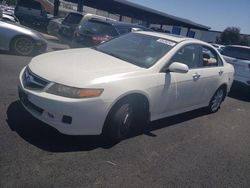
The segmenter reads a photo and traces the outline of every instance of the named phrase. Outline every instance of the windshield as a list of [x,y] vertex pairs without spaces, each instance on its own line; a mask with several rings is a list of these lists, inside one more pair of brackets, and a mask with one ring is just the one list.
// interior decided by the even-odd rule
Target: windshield
[[250,49],[237,47],[227,46],[229,47],[225,47],[221,53],[224,55],[235,58],[243,60],[249,60],[250,62]]
[[136,65],[140,67],[148,68],[155,64],[158,60],[171,50],[176,43],[168,40],[153,36],[146,35],[144,34],[134,33],[130,33],[128,34],[127,34],[102,44],[95,48],[95,49],[104,53],[108,54]]

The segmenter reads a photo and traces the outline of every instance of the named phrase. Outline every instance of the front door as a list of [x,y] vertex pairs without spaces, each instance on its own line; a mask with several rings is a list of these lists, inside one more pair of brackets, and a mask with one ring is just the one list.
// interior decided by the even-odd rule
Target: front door
[[[185,64],[189,67],[189,71],[186,73],[176,73],[174,72],[166,73],[166,80],[170,80],[167,84],[171,85],[164,90],[163,89],[163,94],[161,97],[161,109],[164,114],[173,114],[185,111],[185,109],[190,109],[198,105],[202,102],[202,97],[203,91],[201,90],[202,86],[201,80],[202,76],[202,67],[200,67],[201,51],[200,45],[192,44],[191,45],[187,45],[181,48],[170,60],[169,65],[175,62],[177,62]],[[168,97],[171,96],[171,98]]]

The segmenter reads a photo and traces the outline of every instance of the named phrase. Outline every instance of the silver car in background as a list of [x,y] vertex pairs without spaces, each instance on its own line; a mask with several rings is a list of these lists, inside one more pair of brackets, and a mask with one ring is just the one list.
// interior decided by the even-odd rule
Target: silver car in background
[[44,39],[42,35],[37,32],[22,26],[15,24],[8,23],[0,20],[0,50],[9,51],[14,53],[18,55],[27,56],[36,55],[40,53],[44,53],[45,52],[47,48],[47,44],[45,39]]

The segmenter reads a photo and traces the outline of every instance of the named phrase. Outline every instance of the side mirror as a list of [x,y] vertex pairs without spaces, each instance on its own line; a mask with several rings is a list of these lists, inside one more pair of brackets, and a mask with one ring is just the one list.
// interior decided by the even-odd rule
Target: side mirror
[[175,62],[171,64],[168,69],[170,72],[183,73],[187,73],[189,70],[188,66],[185,64],[177,62]]

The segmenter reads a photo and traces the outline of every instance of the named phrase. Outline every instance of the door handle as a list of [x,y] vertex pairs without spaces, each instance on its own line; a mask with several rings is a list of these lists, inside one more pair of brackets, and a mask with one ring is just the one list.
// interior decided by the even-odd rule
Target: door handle
[[219,73],[219,75],[222,75],[224,71],[220,70]]
[[194,80],[195,79],[199,79],[201,75],[197,73],[196,73],[194,74],[193,75]]

